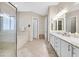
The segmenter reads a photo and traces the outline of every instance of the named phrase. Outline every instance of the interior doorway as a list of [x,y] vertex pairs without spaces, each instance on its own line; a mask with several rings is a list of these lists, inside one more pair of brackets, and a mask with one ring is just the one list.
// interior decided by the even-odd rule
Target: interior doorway
[[38,17],[33,17],[33,39],[38,39],[38,25],[39,21],[38,23]]

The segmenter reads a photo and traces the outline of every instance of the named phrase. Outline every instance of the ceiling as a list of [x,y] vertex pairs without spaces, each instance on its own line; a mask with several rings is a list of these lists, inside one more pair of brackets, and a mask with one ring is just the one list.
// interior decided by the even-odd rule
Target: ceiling
[[27,11],[35,12],[35,13],[45,16],[43,15],[47,15],[48,11],[48,6],[54,5],[58,5],[60,3],[56,2],[12,2],[12,3],[16,8],[17,6],[18,11],[22,12],[26,12],[24,11],[29,12]]

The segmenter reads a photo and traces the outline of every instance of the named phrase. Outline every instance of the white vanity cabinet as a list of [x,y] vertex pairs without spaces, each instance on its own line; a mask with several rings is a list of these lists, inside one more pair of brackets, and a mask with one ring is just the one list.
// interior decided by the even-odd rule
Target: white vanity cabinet
[[53,40],[52,38],[52,45],[54,49],[55,47],[55,37],[52,35]]
[[52,44],[52,36],[51,33],[49,38],[50,38],[49,42],[50,40],[50,44]]
[[70,44],[65,41],[61,40],[61,57],[71,57],[72,55],[72,48],[71,44]]
[[79,48],[78,47],[72,46],[72,56],[75,57],[79,57]]
[[66,38],[65,40],[57,35],[53,34],[51,34],[50,37],[50,42],[52,46],[56,52],[59,57],[79,57],[79,47],[78,47],[74,45],[73,45],[72,41],[71,43],[67,41],[66,42]]
[[54,48],[54,36],[50,34],[50,42],[53,48]]
[[55,37],[54,42],[54,47],[56,52],[59,57],[60,55],[60,39],[57,37]]

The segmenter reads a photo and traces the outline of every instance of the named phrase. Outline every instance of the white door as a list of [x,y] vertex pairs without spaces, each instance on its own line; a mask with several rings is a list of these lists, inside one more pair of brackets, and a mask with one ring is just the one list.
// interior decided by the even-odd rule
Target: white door
[[33,38],[36,39],[38,38],[38,19],[37,18],[33,18]]

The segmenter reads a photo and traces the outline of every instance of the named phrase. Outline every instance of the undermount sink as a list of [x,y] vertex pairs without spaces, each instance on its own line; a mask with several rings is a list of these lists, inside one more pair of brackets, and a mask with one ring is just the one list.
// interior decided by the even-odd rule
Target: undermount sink
[[70,34],[68,33],[59,33],[64,36],[70,37]]
[[73,34],[73,35],[68,33],[64,33],[61,35],[69,37],[79,38],[79,35]]
[[77,35],[73,35],[74,38],[79,38],[79,36]]
[[59,32],[57,32],[57,34],[62,35],[68,37],[70,37],[79,38],[79,35],[77,34],[68,33],[64,32],[63,33]]

